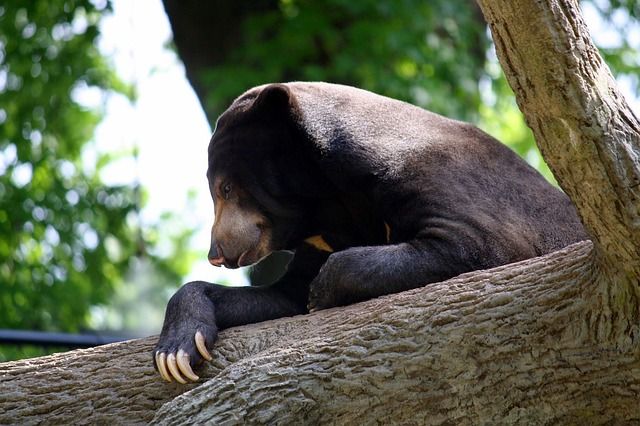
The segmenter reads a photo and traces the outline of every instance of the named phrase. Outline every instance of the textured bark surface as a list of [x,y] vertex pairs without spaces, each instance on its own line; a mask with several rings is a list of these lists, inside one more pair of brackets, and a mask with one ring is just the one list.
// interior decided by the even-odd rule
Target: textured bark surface
[[62,424],[102,422],[107,425],[122,420],[126,423],[132,420],[140,422],[149,419],[162,404],[184,390],[162,385],[154,374],[153,367],[149,365],[150,355],[155,339],[145,339],[107,345],[95,348],[78,350],[39,358],[23,360],[0,364],[0,424],[32,424],[44,422]]
[[592,325],[583,321],[585,311],[590,309],[584,295],[592,292],[598,280],[594,275],[590,243],[581,243],[551,255],[488,271],[466,274],[455,279],[416,290],[310,316],[308,325],[296,325],[297,332],[274,346],[229,365],[212,379],[163,406],[154,419],[156,423],[171,424],[208,421],[218,424],[268,423],[295,424],[337,423],[342,424],[404,423],[409,424],[536,424],[552,422],[600,424],[610,422],[616,424],[640,422],[640,348],[636,345],[626,350],[607,345],[593,345],[590,341]]
[[358,424],[391,423],[424,424],[640,424],[640,176],[640,125],[614,86],[607,69],[589,39],[575,2],[555,0],[483,0],[479,1],[496,40],[498,54],[523,111],[560,184],[573,199],[593,239],[549,255],[486,271],[478,271],[427,287],[346,307],[223,331],[199,384],[184,387],[162,382],[152,369],[150,357],[153,338],[0,365],[0,423],[155,423],[173,424],[209,421],[213,424],[260,423],[300,424],[319,423]]

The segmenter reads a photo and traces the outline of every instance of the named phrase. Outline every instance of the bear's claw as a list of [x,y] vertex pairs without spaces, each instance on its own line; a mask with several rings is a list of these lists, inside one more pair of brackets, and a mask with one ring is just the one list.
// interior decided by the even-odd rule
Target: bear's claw
[[155,359],[156,363],[159,373],[164,380],[168,382],[172,382],[171,376],[167,370],[166,365],[166,354],[163,352],[156,352],[155,355]]
[[180,349],[177,354],[176,359],[178,367],[181,373],[189,379],[193,381],[198,381],[199,377],[193,371],[190,365],[189,360],[189,355],[182,349]]
[[207,349],[205,343],[205,339],[203,335],[200,331],[197,331],[195,335],[195,341],[197,349],[202,357],[206,360],[211,362],[213,358]]
[[186,384],[187,382],[182,376],[179,371],[176,361],[176,357],[175,353],[171,352],[167,357],[167,367],[171,374],[179,383]]
[[[199,376],[195,374],[190,364],[190,356],[184,349],[180,348],[177,353],[171,352],[168,354],[163,351],[156,351],[154,354],[155,363],[161,377],[168,382],[175,380],[180,383],[184,384],[188,383],[187,379],[194,382],[199,380]],[[201,356],[206,360],[211,361],[212,357],[206,348],[205,339],[202,333],[199,330],[194,337],[196,347]]]

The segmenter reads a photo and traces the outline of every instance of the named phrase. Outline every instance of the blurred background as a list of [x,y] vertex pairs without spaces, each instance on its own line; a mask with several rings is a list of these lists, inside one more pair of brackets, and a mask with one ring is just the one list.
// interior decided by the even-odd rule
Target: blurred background
[[[485,22],[475,2],[444,0],[254,0],[250,1],[144,0],[7,0],[0,5],[0,330],[0,334],[21,331],[59,332],[122,338],[159,333],[166,301],[183,282],[198,279],[234,285],[246,285],[245,270],[230,271],[210,266],[206,259],[213,212],[206,181],[206,147],[216,119],[233,98],[254,85],[277,81],[320,80],[352,85],[422,106],[447,116],[473,122],[514,149],[553,182],[553,178],[543,162],[500,69]],[[594,38],[631,104],[638,110],[640,63],[640,4],[635,0],[586,0],[580,3]],[[0,344],[0,362],[68,349],[71,345],[9,343]]]

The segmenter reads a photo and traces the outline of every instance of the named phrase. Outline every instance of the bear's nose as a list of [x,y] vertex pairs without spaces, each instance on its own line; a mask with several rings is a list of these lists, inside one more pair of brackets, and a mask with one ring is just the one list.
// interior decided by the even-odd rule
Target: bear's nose
[[208,255],[208,259],[210,264],[214,266],[222,266],[226,261],[220,245],[212,241]]
[[209,257],[209,263],[213,265],[214,266],[222,266],[225,262],[225,261],[224,257],[220,256],[216,258],[213,258]]

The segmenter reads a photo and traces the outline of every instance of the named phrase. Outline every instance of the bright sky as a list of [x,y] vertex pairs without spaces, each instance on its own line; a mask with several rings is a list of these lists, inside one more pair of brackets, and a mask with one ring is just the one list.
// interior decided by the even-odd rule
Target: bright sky
[[[107,184],[132,184],[137,176],[148,193],[148,201],[142,213],[144,221],[155,222],[163,211],[176,212],[196,233],[191,243],[192,249],[197,250],[199,259],[184,282],[195,280],[217,281],[225,277],[233,283],[245,283],[246,279],[239,270],[232,271],[211,266],[206,259],[209,243],[209,232],[213,217],[213,207],[209,194],[205,175],[207,166],[207,147],[211,131],[198,101],[184,74],[184,68],[174,52],[166,48],[166,43],[171,40],[171,29],[160,0],[113,0],[114,13],[103,20],[100,48],[114,62],[118,75],[126,81],[136,83],[138,96],[134,106],[121,95],[110,96],[106,103],[106,114],[95,135],[95,146],[99,152],[130,150],[137,144],[139,151],[138,164],[129,156],[106,168],[102,176]],[[87,90],[80,96],[86,104],[95,104],[101,101],[98,94]],[[195,208],[187,203],[187,194],[191,190],[196,191]],[[90,164],[94,161],[95,151],[88,149],[84,160]]]
[[[176,55],[164,46],[171,38],[170,26],[160,0],[113,0],[114,14],[104,19],[100,46],[103,52],[113,60],[118,74],[127,81],[137,83],[138,100],[134,106],[122,96],[111,96],[107,101],[106,117],[99,127],[95,139],[96,149],[101,152],[111,152],[130,149],[137,144],[139,148],[139,160],[137,164],[129,157],[106,169],[103,178],[108,183],[133,184],[137,175],[149,194],[148,203],[143,212],[143,219],[153,223],[163,211],[172,211],[180,215],[196,232],[191,247],[199,253],[199,260],[185,281],[200,279],[215,282],[225,277],[231,282],[239,284],[247,282],[240,270],[231,271],[210,266],[206,260],[213,210],[206,183],[206,150],[211,131],[196,97],[185,76],[183,67]],[[590,4],[586,4],[585,16],[598,42],[615,42],[616,33],[608,31],[599,24],[597,13]],[[86,90],[78,95],[85,103],[99,105],[101,101],[99,94]],[[187,205],[187,194],[191,189],[196,191],[195,208]],[[637,26],[628,36],[640,43],[640,30]],[[622,81],[621,88],[627,93],[631,92],[630,81]],[[95,153],[89,150],[84,159],[90,164]],[[629,99],[638,108],[637,99]]]

